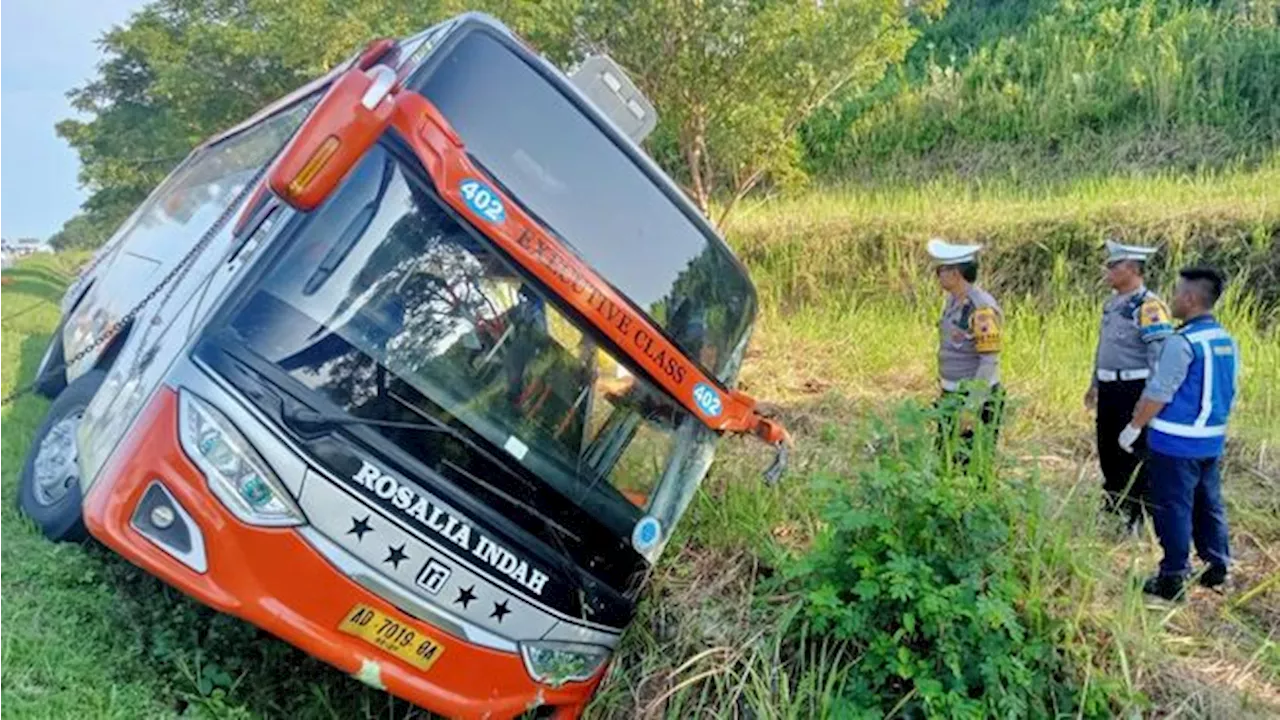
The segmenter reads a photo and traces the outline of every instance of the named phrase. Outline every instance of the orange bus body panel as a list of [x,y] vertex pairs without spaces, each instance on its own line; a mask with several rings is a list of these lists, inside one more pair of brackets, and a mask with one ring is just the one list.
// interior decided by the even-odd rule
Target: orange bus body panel
[[[417,705],[453,717],[514,717],[541,703],[557,707],[557,717],[577,716],[606,672],[603,668],[591,681],[553,688],[533,682],[518,655],[475,646],[418,618],[412,618],[337,571],[293,529],[252,527],[235,519],[209,491],[205,479],[178,444],[177,393],[162,386],[84,500],[84,518],[90,534],[134,564],[207,605],[251,623],[347,673],[358,674],[370,662],[377,663],[380,679],[386,690]],[[130,526],[131,515],[152,480],[159,480],[201,528],[208,559],[208,572],[201,575],[167,554]],[[445,646],[445,655],[424,673],[369,644],[337,630],[344,616],[359,602],[426,629]]]

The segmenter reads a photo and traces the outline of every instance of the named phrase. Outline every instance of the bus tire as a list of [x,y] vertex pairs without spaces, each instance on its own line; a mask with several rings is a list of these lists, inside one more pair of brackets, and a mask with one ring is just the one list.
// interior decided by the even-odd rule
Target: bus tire
[[106,377],[105,370],[92,370],[74,381],[54,400],[28,451],[19,481],[18,504],[20,510],[30,518],[47,538],[56,542],[80,542],[88,536],[83,520],[79,471],[77,460],[76,432],[89,404]]

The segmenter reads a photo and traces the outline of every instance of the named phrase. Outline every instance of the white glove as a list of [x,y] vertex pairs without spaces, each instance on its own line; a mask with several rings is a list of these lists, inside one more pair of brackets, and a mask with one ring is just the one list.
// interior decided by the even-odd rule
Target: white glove
[[1135,428],[1132,424],[1128,424],[1120,434],[1118,439],[1118,443],[1123,450],[1129,453],[1133,453],[1133,445],[1137,440],[1141,433],[1141,428]]

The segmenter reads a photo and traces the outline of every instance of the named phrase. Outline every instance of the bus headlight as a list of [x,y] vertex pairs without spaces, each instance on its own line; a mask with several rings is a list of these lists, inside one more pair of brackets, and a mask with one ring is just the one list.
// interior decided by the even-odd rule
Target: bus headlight
[[64,357],[69,359],[77,356],[87,347],[101,339],[106,331],[117,319],[112,311],[105,307],[94,305],[94,287],[90,288],[85,298],[77,309],[68,319],[67,326],[70,332],[64,336]]
[[181,390],[179,404],[180,441],[187,455],[203,472],[213,493],[239,519],[249,524],[263,526],[289,526],[302,524],[306,520],[281,483],[235,426],[215,408],[186,390]]
[[533,679],[553,687],[558,687],[567,682],[585,681],[594,676],[608,659],[611,651],[607,648],[601,646],[579,643],[552,641],[521,642],[521,653],[527,670]]

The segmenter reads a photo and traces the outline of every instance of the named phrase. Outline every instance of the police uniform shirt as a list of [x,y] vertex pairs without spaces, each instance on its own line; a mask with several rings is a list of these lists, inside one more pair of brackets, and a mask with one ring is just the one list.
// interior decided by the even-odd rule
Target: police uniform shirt
[[1168,309],[1163,301],[1144,287],[1140,287],[1128,293],[1116,294],[1104,304],[1098,345],[1095,356],[1094,379],[1096,384],[1098,370],[1117,372],[1153,368],[1162,343],[1173,331]]
[[998,354],[1001,349],[1003,316],[998,304],[987,291],[971,285],[964,297],[958,299],[949,294],[939,325],[939,372],[944,382],[957,382],[981,377],[994,386],[999,380]]

